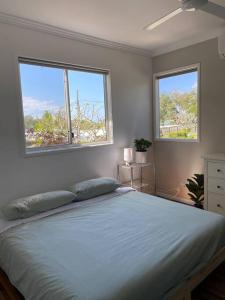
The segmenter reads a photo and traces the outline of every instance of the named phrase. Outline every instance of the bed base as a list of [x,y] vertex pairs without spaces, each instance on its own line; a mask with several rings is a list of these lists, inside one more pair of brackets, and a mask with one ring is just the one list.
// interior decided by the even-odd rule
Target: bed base
[[191,300],[191,294],[194,289],[210,274],[220,265],[225,261],[225,247],[224,247],[218,251],[211,259],[207,264],[205,267],[204,267],[198,272],[185,281],[185,282],[176,292],[169,300]]
[[24,298],[19,292],[10,282],[6,274],[0,269],[0,299],[9,300],[24,300]]
[[[191,300],[191,294],[194,289],[211,273],[221,264],[225,261],[225,247],[222,248],[222,249],[215,254],[205,267],[204,267],[198,272],[194,275],[189,278],[176,292],[174,295],[169,298],[169,300]],[[24,298],[19,292],[10,282],[6,274],[0,269],[0,300],[1,298],[1,293],[4,300],[24,300]]]

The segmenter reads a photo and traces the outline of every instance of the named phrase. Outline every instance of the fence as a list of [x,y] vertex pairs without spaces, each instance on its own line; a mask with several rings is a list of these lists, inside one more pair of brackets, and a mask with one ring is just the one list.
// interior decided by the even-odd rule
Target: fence
[[178,132],[182,130],[185,130],[195,133],[197,132],[197,127],[196,125],[192,126],[188,126],[174,125],[167,125],[163,126],[160,126],[160,135],[163,136],[167,134],[174,133]]

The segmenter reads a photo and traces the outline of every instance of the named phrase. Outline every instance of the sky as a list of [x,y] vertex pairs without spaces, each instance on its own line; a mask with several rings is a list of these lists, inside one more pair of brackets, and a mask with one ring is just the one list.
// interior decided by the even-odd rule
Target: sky
[[[27,115],[31,115],[34,117],[40,117],[47,110],[53,113],[57,112],[60,108],[64,107],[64,73],[63,69],[33,65],[31,65],[20,63],[20,72],[24,114]],[[95,73],[91,73],[79,71],[69,70],[68,73],[71,104],[76,101],[77,94],[77,90],[79,90],[79,96],[81,104],[89,102],[95,104],[102,115],[104,114],[104,75]]]
[[[64,73],[63,69],[26,64],[20,63],[20,71],[23,102],[24,114],[33,116],[34,117],[41,117],[46,110],[52,113],[55,113],[65,106],[64,97]],[[104,76],[101,74],[70,70],[68,72],[70,96],[72,107],[76,100],[78,90],[81,104],[89,102],[90,103],[95,104],[101,117],[105,115],[104,108]],[[159,79],[160,94],[174,92],[172,91],[187,92],[197,87],[197,71],[184,74]],[[72,116],[74,113],[74,109],[72,109]]]
[[185,92],[191,91],[193,89],[197,87],[197,78],[198,74],[197,71],[193,71],[195,72],[192,72],[184,74],[162,78],[159,81],[159,87],[160,95],[162,94],[169,93],[174,91]]

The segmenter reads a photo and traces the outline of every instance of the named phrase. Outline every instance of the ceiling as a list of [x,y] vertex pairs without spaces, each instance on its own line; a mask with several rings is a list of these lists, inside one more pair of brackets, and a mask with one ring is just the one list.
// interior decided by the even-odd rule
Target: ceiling
[[[225,33],[225,21],[201,11],[193,12],[185,12],[175,17],[152,31],[147,31],[142,28],[151,23],[180,6],[179,0],[62,0],[0,0],[0,13],[8,14],[59,27],[65,29],[81,33],[103,39],[150,51],[154,54],[158,54],[197,42],[208,39],[215,36],[224,29]],[[212,2],[225,6],[225,0],[212,0]]]

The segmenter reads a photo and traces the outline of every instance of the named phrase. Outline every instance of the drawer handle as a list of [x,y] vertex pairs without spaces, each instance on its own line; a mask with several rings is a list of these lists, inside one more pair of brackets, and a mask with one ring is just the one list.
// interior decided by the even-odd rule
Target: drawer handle
[[221,208],[221,205],[219,204],[216,205],[218,206],[216,207]]
[[217,188],[220,189],[222,187],[218,185]]
[[221,172],[221,170],[219,169],[217,169],[217,172]]

